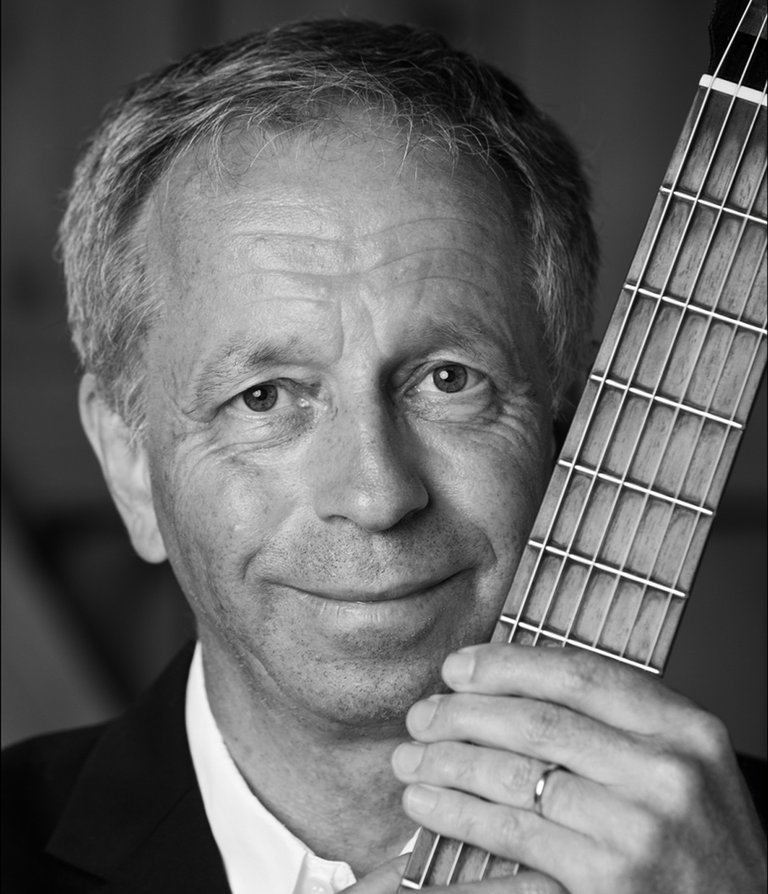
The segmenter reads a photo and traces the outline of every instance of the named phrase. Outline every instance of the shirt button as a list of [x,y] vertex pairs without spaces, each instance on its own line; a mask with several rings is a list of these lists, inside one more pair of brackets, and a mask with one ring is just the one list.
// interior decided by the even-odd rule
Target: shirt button
[[333,894],[333,889],[326,881],[317,878],[309,877],[304,882],[302,886],[301,894]]

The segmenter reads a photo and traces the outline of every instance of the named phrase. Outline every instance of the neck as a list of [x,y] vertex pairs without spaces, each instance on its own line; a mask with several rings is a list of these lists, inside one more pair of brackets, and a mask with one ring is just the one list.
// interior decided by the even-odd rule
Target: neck
[[268,810],[320,858],[348,862],[358,877],[400,852],[416,829],[401,810],[401,786],[390,769],[390,758],[395,746],[407,738],[403,725],[389,723],[364,727],[330,723],[311,718],[298,710],[293,710],[267,688],[247,678],[241,664],[234,673],[231,666],[218,662],[215,650],[203,648],[206,688],[213,715],[233,760],[251,790]]

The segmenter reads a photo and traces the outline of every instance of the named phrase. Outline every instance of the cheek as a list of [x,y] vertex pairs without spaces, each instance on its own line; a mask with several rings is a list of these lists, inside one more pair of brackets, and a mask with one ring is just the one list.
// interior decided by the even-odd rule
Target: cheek
[[199,605],[204,601],[230,601],[241,590],[248,566],[279,532],[293,512],[297,501],[295,478],[289,471],[258,467],[242,457],[212,453],[179,457],[152,482],[159,525],[172,566],[190,600]]
[[456,474],[457,488],[456,499],[460,500],[468,517],[486,532],[499,562],[505,568],[514,567],[536,516],[549,476],[551,465],[551,446],[544,435],[544,425],[534,423],[491,439],[481,436],[466,443],[462,472]]

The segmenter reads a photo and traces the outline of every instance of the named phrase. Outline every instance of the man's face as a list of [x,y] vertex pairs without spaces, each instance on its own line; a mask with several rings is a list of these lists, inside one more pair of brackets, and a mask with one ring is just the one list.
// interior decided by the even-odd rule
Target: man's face
[[327,723],[373,724],[401,717],[416,698],[439,687],[439,668],[447,651],[487,638],[502,604],[537,507],[551,458],[551,430],[540,340],[523,279],[522,249],[515,232],[514,210],[498,182],[465,165],[456,176],[416,155],[403,163],[401,150],[386,134],[366,139],[345,135],[299,140],[242,165],[243,156],[218,180],[191,162],[181,166],[157,192],[148,220],[149,276],[165,309],[147,344],[147,445],[156,514],[167,552],[195,613],[209,666],[244,683],[261,700]]

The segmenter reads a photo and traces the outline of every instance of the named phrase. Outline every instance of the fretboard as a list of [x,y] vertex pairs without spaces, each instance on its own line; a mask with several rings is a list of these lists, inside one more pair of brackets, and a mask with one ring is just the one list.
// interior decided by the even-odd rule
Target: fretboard
[[[492,639],[498,641],[585,648],[658,675],[663,670],[719,500],[766,363],[766,76],[759,91],[751,82],[727,80],[717,74],[703,77],[563,448]],[[400,890],[489,878],[517,870],[513,864],[422,830]],[[748,25],[754,54],[765,32],[764,8],[759,20],[751,10]],[[742,67],[751,73],[756,67],[750,56]]]
[[737,446],[766,363],[766,230],[765,93],[758,102],[713,87],[701,86],[657,199],[565,444],[494,638],[537,643],[542,637],[598,651],[654,672],[662,671]]

